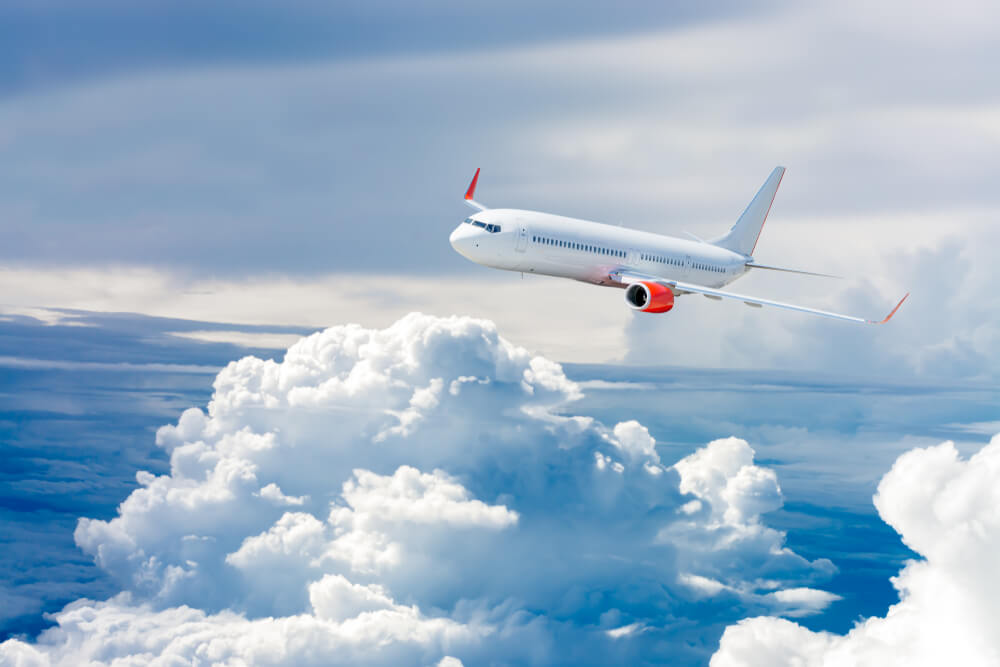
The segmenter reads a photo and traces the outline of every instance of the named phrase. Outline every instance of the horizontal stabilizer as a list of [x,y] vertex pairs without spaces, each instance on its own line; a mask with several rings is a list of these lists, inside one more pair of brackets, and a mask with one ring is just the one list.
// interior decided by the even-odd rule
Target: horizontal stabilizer
[[840,279],[841,276],[793,269],[761,264],[753,261],[745,263],[748,268],[762,269],[776,271],[823,277]]

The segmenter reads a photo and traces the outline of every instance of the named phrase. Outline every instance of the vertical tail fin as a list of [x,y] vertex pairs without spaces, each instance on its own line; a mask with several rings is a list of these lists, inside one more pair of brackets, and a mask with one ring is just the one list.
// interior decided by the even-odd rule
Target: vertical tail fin
[[778,166],[772,172],[735,224],[727,234],[711,241],[715,245],[749,256],[753,254],[757,241],[784,173],[784,167]]

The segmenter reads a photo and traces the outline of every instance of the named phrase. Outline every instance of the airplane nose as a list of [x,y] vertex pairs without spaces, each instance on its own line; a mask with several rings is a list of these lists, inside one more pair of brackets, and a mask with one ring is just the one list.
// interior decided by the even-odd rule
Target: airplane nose
[[476,244],[475,241],[476,235],[476,229],[470,225],[464,224],[459,224],[451,234],[449,240],[454,249],[459,253],[466,257],[470,257]]

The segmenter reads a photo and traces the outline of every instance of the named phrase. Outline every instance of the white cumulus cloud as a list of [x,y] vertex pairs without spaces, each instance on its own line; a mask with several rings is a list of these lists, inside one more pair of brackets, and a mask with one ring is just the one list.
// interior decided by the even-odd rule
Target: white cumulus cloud
[[31,645],[13,640],[0,645],[0,662],[108,664],[116,660],[275,664],[479,664],[486,661],[603,663],[634,658],[695,662],[707,657],[722,626],[751,612],[799,615],[821,611],[834,597],[812,587],[833,573],[829,560],[807,561],[784,546],[784,534],[766,526],[763,515],[782,506],[775,473],[754,463],[754,451],[741,439],[718,440],[671,466],[662,463],[653,434],[633,419],[609,426],[570,411],[581,392],[559,365],[502,339],[490,321],[410,315],[382,330],[342,325],[301,339],[278,361],[247,357],[231,363],[217,375],[208,409],[191,408],[156,435],[170,459],[169,474],[137,473],[140,486],[127,497],[111,520],[81,519],[74,537],[125,592],[109,601],[77,601],[53,617],[57,624]]
[[[924,558],[910,561],[892,581],[901,598],[884,616],[862,620],[847,634],[815,633],[788,620],[770,617],[751,618],[728,628],[712,661],[713,666],[794,664],[799,665],[1000,665],[1000,636],[996,631],[996,620],[1000,612],[1000,579],[996,567],[1000,544],[1000,436],[995,436],[989,444],[965,461],[951,442],[903,453],[882,480],[874,500],[880,516],[898,532],[906,544]],[[799,595],[792,590],[775,595]]]

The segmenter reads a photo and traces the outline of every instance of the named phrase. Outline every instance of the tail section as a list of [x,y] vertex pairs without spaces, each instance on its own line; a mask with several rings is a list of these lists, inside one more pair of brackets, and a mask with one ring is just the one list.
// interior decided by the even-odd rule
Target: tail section
[[775,168],[738,220],[728,233],[712,241],[713,244],[748,256],[752,256],[761,231],[784,173],[785,169],[779,166]]

